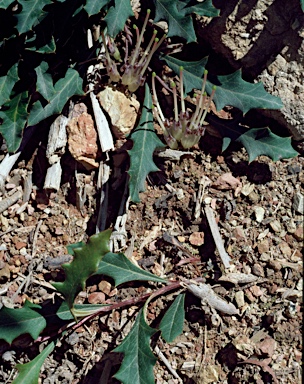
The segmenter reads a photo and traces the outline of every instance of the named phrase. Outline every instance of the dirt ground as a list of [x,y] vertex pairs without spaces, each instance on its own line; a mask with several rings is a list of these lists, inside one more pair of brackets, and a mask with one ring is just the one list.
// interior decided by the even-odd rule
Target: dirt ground
[[[304,159],[300,156],[294,159],[273,162],[263,156],[248,165],[245,149],[236,147],[222,155],[219,141],[207,135],[199,147],[177,160],[155,157],[161,171],[151,176],[146,192],[141,194],[141,203],[130,205],[126,227],[127,243],[123,250],[132,255],[139,265],[155,274],[179,279],[183,277],[189,279],[201,276],[214,287],[215,292],[239,308],[241,316],[231,316],[210,312],[189,292],[186,296],[186,318],[183,335],[169,345],[160,341],[156,343],[185,383],[248,383],[296,383],[301,381],[302,273],[303,217],[298,211],[297,196],[303,192],[304,172]],[[26,298],[38,304],[57,298],[48,282],[62,278],[62,271],[54,266],[49,260],[60,260],[66,253],[65,245],[87,239],[91,231],[97,197],[93,186],[83,212],[78,211],[65,193],[63,185],[59,193],[47,195],[34,187],[29,203],[23,212],[17,213],[19,204],[2,213],[1,252],[1,297],[3,305],[21,306]],[[111,376],[119,367],[119,355],[109,354],[128,332],[139,307],[132,306],[93,320],[73,332],[68,332],[60,339],[54,353],[47,358],[41,376],[43,383],[96,383],[106,364]],[[221,235],[236,272],[251,274],[257,277],[253,283],[238,283],[221,280],[223,268],[203,211],[195,218],[195,202],[199,188],[207,179],[203,199],[215,209]],[[80,294],[78,302],[101,303],[108,299],[120,301],[141,294],[154,285],[136,283],[117,289],[109,278],[97,276],[89,281],[86,291]],[[25,362],[38,352],[38,344],[30,344],[25,350],[22,344],[11,347],[2,342],[1,382],[11,382],[12,370],[16,362]],[[149,319],[152,325],[157,323],[157,317],[172,299],[174,294],[158,298],[149,305]],[[178,383],[160,359],[154,369],[158,383]],[[7,190],[15,187],[26,172],[25,162],[21,161],[11,175],[6,186]],[[238,186],[221,181],[221,176],[229,173],[239,181]],[[179,242],[179,248],[168,241],[168,234]],[[113,206],[118,202],[114,195]]]
[[[103,222],[104,228],[112,227],[117,235],[113,250],[122,252],[142,268],[157,275],[177,280],[202,277],[218,295],[237,307],[239,315],[229,315],[211,309],[190,292],[186,293],[185,307],[186,315],[183,333],[169,345],[159,338],[152,339],[152,350],[158,347],[161,352],[154,369],[156,383],[213,383],[230,384],[253,383],[261,384],[272,383],[293,384],[302,382],[302,330],[304,159],[301,154],[296,158],[274,162],[264,155],[249,164],[245,149],[234,143],[225,152],[221,152],[221,140],[207,133],[195,148],[173,154],[156,153],[154,159],[160,171],[149,175],[145,192],[140,194],[141,202],[120,211],[126,184],[127,157],[122,149],[126,139],[116,140],[116,149],[110,157],[111,172],[107,190],[108,206]],[[61,160],[63,174],[59,192],[44,191],[43,185],[47,167],[46,149],[49,124],[47,120],[23,153],[8,177],[1,195],[2,200],[32,179],[28,201],[24,203],[21,199],[0,214],[0,304],[13,308],[21,307],[27,299],[36,304],[58,303],[60,296],[49,283],[65,278],[60,264],[70,260],[66,249],[67,245],[86,240],[95,233],[102,192],[97,186],[99,170],[87,171],[66,151]],[[58,340],[54,351],[45,361],[40,377],[43,384],[76,384],[119,383],[111,377],[118,371],[122,356],[111,352],[129,332],[142,305],[133,305],[93,319],[74,330],[67,330]],[[113,280],[105,276],[94,276],[88,280],[86,290],[78,294],[77,303],[97,304],[127,300],[151,291],[157,286],[153,283],[129,283],[115,288]],[[16,375],[15,363],[25,363],[34,358],[44,346],[21,336],[11,346],[0,340],[0,383],[11,383]],[[227,277],[205,214],[205,206],[211,206],[226,251],[231,259],[231,271],[251,276],[252,280],[236,281]],[[148,306],[148,319],[152,327],[157,327],[160,318],[180,290],[154,299]],[[75,175],[76,168],[81,175],[87,194],[85,201],[80,205]],[[117,216],[125,214],[125,227],[115,227]],[[264,119],[260,115],[250,114],[248,126],[255,126],[255,118]],[[0,161],[6,154],[5,145],[1,146]]]

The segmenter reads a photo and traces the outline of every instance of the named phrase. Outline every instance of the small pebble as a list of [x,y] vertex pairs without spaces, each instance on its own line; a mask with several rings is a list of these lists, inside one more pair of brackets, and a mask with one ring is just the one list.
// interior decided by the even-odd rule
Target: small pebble
[[78,343],[79,341],[79,335],[75,332],[73,332],[66,340],[67,343],[72,346]]
[[273,220],[275,221],[270,222],[270,226],[274,232],[281,232],[282,229],[281,226],[280,222],[277,220]]
[[235,293],[235,300],[238,307],[238,308],[242,308],[245,304],[244,293],[243,291],[239,291]]
[[254,209],[256,221],[260,223],[263,221],[265,212],[264,208],[263,208],[259,206],[257,207],[254,208]]
[[92,292],[88,297],[88,302],[91,304],[99,304],[104,302],[105,300],[105,294],[102,292]]
[[257,263],[253,265],[252,270],[253,274],[255,274],[257,276],[264,277],[264,272],[263,268],[259,263],[258,265]]
[[294,195],[293,199],[292,208],[297,212],[301,214],[304,214],[304,195],[299,192],[298,192]]
[[293,234],[293,236],[297,239],[295,240],[302,241],[304,240],[304,231],[303,233],[304,229],[303,226],[299,226]]

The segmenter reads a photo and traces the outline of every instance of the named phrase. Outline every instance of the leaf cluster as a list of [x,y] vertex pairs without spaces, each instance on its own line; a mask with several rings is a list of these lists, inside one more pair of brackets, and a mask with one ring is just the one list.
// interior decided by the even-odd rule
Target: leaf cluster
[[[28,334],[33,340],[37,340],[42,333],[46,334],[49,324],[58,324],[56,339],[60,336],[59,329],[65,328],[75,320],[96,315],[111,309],[110,305],[75,304],[75,300],[79,292],[85,289],[87,279],[94,274],[106,275],[114,279],[116,286],[125,283],[137,280],[168,284],[168,281],[141,269],[133,264],[122,254],[116,254],[109,252],[109,240],[111,233],[110,229],[95,235],[91,236],[87,244],[78,243],[68,248],[70,252],[74,257],[71,263],[63,265],[65,276],[64,282],[52,284],[65,299],[61,305],[49,305],[44,308],[26,301],[22,308],[13,309],[3,306],[0,311],[0,338],[10,344],[20,336]],[[184,320],[184,294],[179,294],[161,320],[158,329],[153,329],[147,324],[145,316],[147,306],[140,310],[131,331],[123,341],[113,352],[125,354],[123,362],[115,377],[125,383],[134,382],[134,376],[136,383],[153,383],[153,369],[156,359],[150,348],[150,339],[157,331],[161,331],[164,341],[171,342],[182,332]],[[19,372],[13,383],[38,383],[39,373],[42,365],[47,356],[54,350],[56,342],[52,341],[34,359],[24,364],[17,364],[16,367]]]

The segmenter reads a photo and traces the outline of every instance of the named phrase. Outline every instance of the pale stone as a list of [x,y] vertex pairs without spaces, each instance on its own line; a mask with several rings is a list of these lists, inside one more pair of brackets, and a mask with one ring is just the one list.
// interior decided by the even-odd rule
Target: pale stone
[[239,291],[235,293],[235,300],[238,307],[239,308],[241,309],[245,304],[244,293],[243,291]]
[[299,192],[298,192],[294,195],[293,199],[292,208],[297,212],[301,214],[304,214],[304,195]]
[[260,223],[264,219],[265,209],[259,206],[257,207],[254,208],[254,209],[256,220],[256,221]]
[[102,107],[108,114],[111,120],[113,133],[116,138],[122,138],[129,134],[133,128],[135,124],[140,106],[140,104],[134,97],[128,98],[122,93],[109,87],[107,87],[97,95],[97,97]]
[[281,232],[282,229],[281,226],[280,222],[277,220],[275,220],[271,222],[270,225],[270,226],[274,232]]
[[189,242],[193,245],[200,246],[203,244],[204,244],[204,232],[193,232],[190,236],[189,238]]

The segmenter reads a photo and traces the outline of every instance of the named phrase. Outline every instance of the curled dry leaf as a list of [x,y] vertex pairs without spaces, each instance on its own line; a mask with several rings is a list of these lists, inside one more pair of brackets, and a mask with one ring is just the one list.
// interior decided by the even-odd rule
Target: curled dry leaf
[[185,285],[189,291],[202,300],[202,301],[207,303],[211,307],[223,313],[230,315],[239,315],[238,309],[231,303],[227,302],[215,293],[212,289],[210,285],[202,283],[198,284],[199,285],[193,284],[189,284],[185,283]]
[[238,273],[227,273],[219,278],[218,280],[221,281],[230,282],[236,285],[241,284],[247,284],[255,281],[259,278],[258,277],[252,274]]

